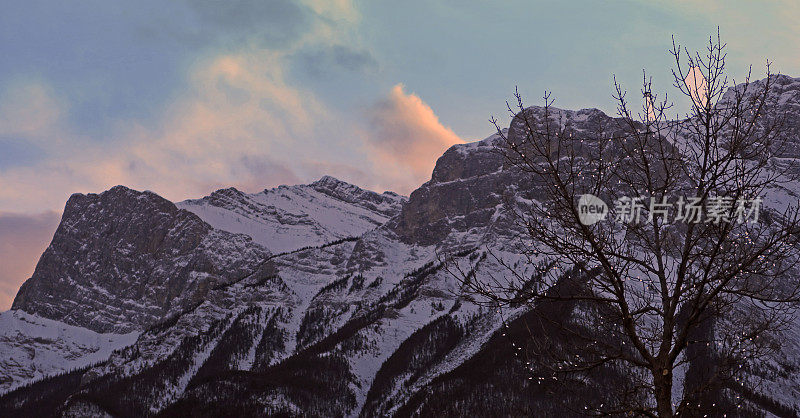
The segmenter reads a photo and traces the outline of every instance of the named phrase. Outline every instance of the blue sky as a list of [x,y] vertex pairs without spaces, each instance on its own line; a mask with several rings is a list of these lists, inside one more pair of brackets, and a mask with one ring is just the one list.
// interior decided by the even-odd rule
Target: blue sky
[[13,255],[3,244],[34,224],[44,247],[68,196],[75,192],[99,192],[118,184],[153,190],[172,200],[198,197],[231,184],[250,192],[286,183],[304,183],[329,174],[378,191],[390,189],[406,194],[428,178],[436,158],[451,144],[484,138],[493,132],[487,118],[494,115],[507,123],[505,103],[518,85],[530,104],[538,104],[543,90],[551,90],[560,108],[596,107],[613,114],[612,75],[637,96],[644,68],[653,76],[656,90],[670,93],[671,37],[695,51],[719,28],[728,45],[729,73],[740,80],[750,63],[760,78],[767,56],[774,62],[773,71],[800,77],[800,6],[790,0],[768,1],[476,1],[243,0],[226,2],[194,0],[121,2],[92,0],[75,2],[5,0],[0,21],[0,224],[23,226],[0,229],[0,261],[14,277],[0,277],[0,281],[23,281],[41,249],[34,245],[29,258]]

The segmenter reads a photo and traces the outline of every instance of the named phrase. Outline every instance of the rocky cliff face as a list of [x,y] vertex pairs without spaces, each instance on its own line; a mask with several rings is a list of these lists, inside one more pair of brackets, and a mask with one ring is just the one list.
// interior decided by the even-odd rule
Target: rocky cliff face
[[[471,228],[493,226],[494,233],[503,234],[511,233],[518,219],[512,219],[503,211],[516,204],[541,197],[541,191],[531,180],[531,176],[510,167],[504,151],[504,142],[500,135],[494,135],[481,141],[453,146],[439,158],[430,180],[412,193],[400,215],[389,224],[404,242],[426,245],[436,244],[454,231],[466,231]],[[596,109],[570,110],[552,109],[560,123],[567,125],[578,135],[589,135],[603,125],[609,135],[619,134],[622,129],[613,118]],[[522,134],[521,119],[516,117],[505,134],[509,140],[514,141]],[[532,107],[525,111],[535,118],[543,119],[542,108]]]
[[392,221],[391,226],[404,242],[428,245],[437,243],[449,234],[453,229],[464,231],[470,227],[488,225],[496,207],[502,203],[503,196],[514,183],[514,174],[503,170],[504,158],[498,146],[502,140],[498,135],[479,142],[453,146],[438,159],[431,179],[411,194],[408,204],[404,206],[400,216]]
[[126,332],[144,328],[172,311],[180,310],[201,300],[209,288],[250,272],[268,253],[248,237],[215,230],[195,215],[150,192],[139,192],[119,186],[101,194],[73,195],[68,201],[59,226],[50,245],[42,256],[32,277],[23,284],[12,305],[12,310],[20,310],[43,317],[101,332]]

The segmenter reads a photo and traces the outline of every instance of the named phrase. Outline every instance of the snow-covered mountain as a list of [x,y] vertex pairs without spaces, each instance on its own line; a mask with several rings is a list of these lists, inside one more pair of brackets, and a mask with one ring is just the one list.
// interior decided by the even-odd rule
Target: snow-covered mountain
[[194,213],[215,229],[247,235],[274,254],[291,251],[306,246],[319,245],[344,238],[356,237],[382,224],[399,213],[404,198],[392,192],[380,194],[362,189],[329,176],[308,185],[284,186],[254,194],[246,194],[234,188],[219,190],[202,199],[180,202],[176,206]]
[[[371,193],[328,176],[310,185],[281,187],[252,195],[226,188],[205,198],[173,204],[149,192],[142,193],[118,187],[99,195],[76,195],[69,200],[61,225],[32,278],[23,285],[11,311],[0,315],[0,325],[9,328],[0,335],[0,364],[16,364],[1,376],[6,389],[56,372],[64,372],[0,396],[0,409],[19,415],[113,416],[172,415],[301,416],[555,416],[576,415],[587,399],[602,400],[611,395],[605,388],[630,378],[618,369],[602,367],[565,386],[544,378],[545,360],[525,355],[543,335],[557,344],[570,344],[556,326],[533,318],[568,319],[576,308],[562,304],[523,305],[501,311],[480,307],[460,292],[459,283],[443,258],[446,254],[477,280],[496,280],[511,265],[522,278],[536,274],[519,250],[521,229],[513,210],[536,199],[540,190],[527,182],[524,174],[504,166],[498,135],[481,141],[453,146],[439,158],[430,180],[406,198],[390,193]],[[782,336],[782,350],[761,369],[749,371],[763,379],[760,388],[724,388],[714,409],[734,415],[798,416],[800,406],[800,320]],[[611,125],[611,118],[597,109],[561,111],[579,137],[597,123]],[[800,121],[800,80],[779,76],[777,85],[784,105]],[[47,361],[26,355],[25,347],[47,351]],[[744,397],[743,407],[726,410],[728,397]],[[50,361],[58,356],[73,362]]]
[[[273,252],[285,252],[350,238],[348,234],[361,235],[398,213],[405,198],[390,192],[377,195],[328,176],[310,185],[284,186],[250,195],[231,189],[219,190],[206,198],[174,204],[150,192],[138,192],[119,185],[102,194],[74,195],[68,200],[60,225],[50,245],[42,256],[33,275],[19,290],[11,310],[0,314],[0,393],[29,381],[106,360],[112,351],[131,344],[140,332],[157,322],[198,304],[212,288],[241,279],[263,268]],[[266,231],[277,237],[264,246],[256,241],[268,235]]]
[[172,203],[151,192],[139,192],[119,185],[101,194],[73,195],[68,201],[53,240],[40,259],[32,277],[23,284],[15,298],[11,308],[96,331],[124,333],[141,329],[171,313],[180,311],[200,301],[209,288],[233,280],[257,267],[270,253],[247,236],[214,229],[192,213],[178,208]]

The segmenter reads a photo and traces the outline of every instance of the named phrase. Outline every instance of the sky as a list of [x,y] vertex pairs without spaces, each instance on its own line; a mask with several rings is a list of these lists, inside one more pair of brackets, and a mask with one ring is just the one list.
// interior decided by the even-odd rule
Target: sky
[[[653,91],[675,94],[670,77],[672,36],[691,50],[701,49],[718,28],[727,44],[729,75],[740,81],[752,63],[755,78],[762,77],[766,58],[772,60],[772,71],[800,77],[800,6],[795,1],[665,0],[546,1],[408,0],[403,2],[376,0],[239,0],[226,2],[202,0],[86,0],[78,2],[3,0],[0,28],[0,311],[8,308],[20,284],[29,277],[58,224],[63,205],[72,193],[101,192],[118,184],[155,192],[174,201],[203,196],[219,188],[234,186],[250,193],[284,184],[309,183],[327,174],[375,191],[392,190],[406,195],[429,178],[437,157],[451,145],[485,138],[494,132],[488,118],[495,116],[505,125],[509,120],[505,105],[517,86],[529,105],[541,104],[542,92],[551,90],[557,107],[575,109],[595,107],[613,115],[615,107],[611,96],[614,76],[637,98],[644,68],[653,79]],[[689,104],[676,99],[676,110]]]

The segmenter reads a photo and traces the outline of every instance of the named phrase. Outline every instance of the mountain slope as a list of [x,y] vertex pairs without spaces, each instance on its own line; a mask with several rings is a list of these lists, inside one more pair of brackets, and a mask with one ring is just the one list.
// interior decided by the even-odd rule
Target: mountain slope
[[308,185],[284,186],[254,194],[247,194],[233,188],[219,190],[202,199],[179,202],[177,206],[194,213],[216,229],[249,235],[257,243],[274,253],[281,253],[307,246],[318,245],[344,238],[357,236],[384,223],[398,213],[405,198],[390,192],[380,194],[362,189],[329,176]]
[[79,368],[105,361],[114,350],[132,344],[138,337],[139,332],[131,332],[127,334],[104,334],[31,315],[19,310],[13,310],[0,313],[0,392],[4,392],[25,382],[36,380],[68,370]]

